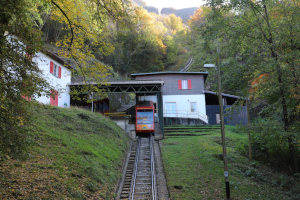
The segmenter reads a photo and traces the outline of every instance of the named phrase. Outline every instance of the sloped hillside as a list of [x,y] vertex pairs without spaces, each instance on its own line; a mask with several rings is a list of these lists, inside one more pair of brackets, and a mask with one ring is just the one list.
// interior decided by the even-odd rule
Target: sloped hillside
[[121,174],[121,170],[125,153],[129,144],[129,140],[125,133],[111,121],[99,114],[93,113],[76,108],[66,109],[41,105],[33,105],[33,119],[32,132],[29,134],[32,141],[24,160],[17,160],[9,158],[4,161],[0,161],[0,199],[113,199],[115,187]]
[[[223,173],[224,173],[224,165],[222,153],[222,145],[219,129],[210,129],[202,130],[203,132],[192,131],[168,133],[162,143],[162,156],[171,200],[210,199],[214,200],[225,199],[225,189]],[[245,156],[248,140],[247,132],[235,126],[226,125],[226,138],[227,152],[231,199],[236,200],[296,200],[300,199],[300,176],[296,174],[288,174],[282,171],[278,171],[262,162],[255,160],[250,161]]]

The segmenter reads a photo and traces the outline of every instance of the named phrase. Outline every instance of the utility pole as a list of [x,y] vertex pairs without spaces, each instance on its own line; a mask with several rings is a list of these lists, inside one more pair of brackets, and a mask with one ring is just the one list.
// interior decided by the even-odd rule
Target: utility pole
[[217,70],[218,84],[218,97],[220,110],[221,126],[221,130],[222,146],[223,152],[224,170],[225,183],[226,191],[226,199],[229,200],[230,198],[230,187],[229,182],[228,165],[227,154],[225,137],[225,133],[224,118],[223,100],[222,97],[221,80],[221,76],[219,60],[219,51],[216,63]]
[[92,110],[90,111],[94,112],[94,98],[93,100],[94,96],[93,91],[91,96],[92,100],[92,109],[91,107]]
[[[216,38],[217,46],[217,52],[216,65],[214,64],[204,64],[204,68],[216,68],[217,72],[218,86],[218,98],[220,110],[221,126],[221,131],[222,147],[223,151],[224,171],[225,182],[226,194],[226,199],[229,200],[230,200],[230,186],[229,182],[228,165],[227,154],[225,136],[224,117],[223,102],[222,95],[221,82],[221,78],[220,61],[219,63],[220,55],[220,48],[218,40],[218,38]],[[220,11],[216,7],[218,3],[218,2],[214,0],[212,0],[211,5],[213,13],[215,14]]]
[[219,50],[217,50],[217,54],[216,65],[214,64],[206,64],[205,63],[204,68],[216,68],[217,72],[218,88],[218,98],[220,110],[221,126],[221,132],[222,148],[223,152],[224,170],[225,183],[226,193],[226,199],[229,200],[230,200],[230,186],[229,182],[228,163],[227,154],[225,136],[224,115],[223,102],[222,96],[221,81],[221,75],[219,59]]
[[250,130],[249,130],[251,125],[250,116],[249,105],[250,107],[249,102],[249,94],[246,99],[247,116],[247,120],[248,132],[247,130],[248,134],[248,143],[249,159],[251,162],[252,158],[252,148],[251,144],[252,146],[251,139]]

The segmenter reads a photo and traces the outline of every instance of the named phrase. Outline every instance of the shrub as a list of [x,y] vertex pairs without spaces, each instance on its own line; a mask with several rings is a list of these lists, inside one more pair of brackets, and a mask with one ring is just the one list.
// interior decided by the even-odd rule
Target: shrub
[[0,102],[1,103],[0,116],[0,158],[12,156],[20,155],[23,151],[26,146],[27,141],[27,129],[26,125],[28,121],[26,113],[27,113],[26,107],[22,101],[22,100],[18,101],[19,104],[16,105],[16,102],[2,101],[5,98],[2,98]]
[[96,192],[99,188],[97,187],[99,187],[97,183],[95,182],[88,182],[86,186],[88,190],[92,192]]
[[[280,121],[273,120],[269,120],[258,118],[252,125],[249,129],[251,133],[252,148],[252,152],[253,158],[266,162],[279,169],[291,169],[292,163],[292,156],[290,155],[288,143],[288,134],[291,134],[283,130],[282,126]],[[247,148],[245,145],[245,150]]]
[[30,97],[39,96],[43,92],[48,90],[46,81],[40,76],[40,71],[36,63],[32,59],[37,51],[41,48],[41,32],[36,28],[36,20],[33,16],[34,12],[35,2],[24,0],[7,0],[0,3],[0,19],[1,23],[0,30],[0,112],[0,158],[14,156],[23,152],[23,148],[26,146],[24,142],[28,132],[26,130],[28,123],[28,113],[25,99],[30,99]]

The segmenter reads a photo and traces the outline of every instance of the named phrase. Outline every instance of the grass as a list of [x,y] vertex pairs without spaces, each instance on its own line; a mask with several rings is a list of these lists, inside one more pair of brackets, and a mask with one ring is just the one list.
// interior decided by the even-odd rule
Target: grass
[[30,135],[31,145],[28,150],[26,158],[21,160],[14,159],[10,159],[0,162],[0,199],[112,199],[114,196],[114,190],[120,176],[123,162],[124,156],[129,144],[129,140],[125,133],[113,122],[99,114],[75,108],[66,109],[42,105],[33,105],[32,117],[33,121]]
[[[223,175],[223,167],[221,139],[219,130],[209,130],[208,135],[196,136],[166,136],[166,139],[162,141],[162,154],[171,200],[214,199],[225,199],[225,185]],[[283,173],[278,172],[271,168],[257,161],[249,162],[247,158],[240,154],[243,145],[247,143],[247,134],[239,131],[239,129],[233,126],[226,126],[226,137],[229,166],[229,178],[231,186],[231,195],[232,199],[261,199],[300,199],[300,187],[299,180],[294,176],[289,176]]]

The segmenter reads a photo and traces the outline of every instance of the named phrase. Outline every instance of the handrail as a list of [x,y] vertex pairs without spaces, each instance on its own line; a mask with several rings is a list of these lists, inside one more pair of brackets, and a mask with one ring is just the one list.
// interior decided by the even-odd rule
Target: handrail
[[104,113],[105,116],[110,117],[131,117],[131,115],[128,115],[124,112],[117,112],[113,113]]
[[151,170],[152,176],[151,174],[152,180],[152,199],[155,200],[157,199],[156,183],[155,167],[155,161],[153,147],[153,136],[151,136],[150,139],[150,148],[151,164]]
[[200,119],[206,122],[208,122],[208,118],[207,115],[204,114],[200,112],[192,112],[188,111],[176,110],[176,112],[169,112],[169,113],[165,110],[163,114],[164,114],[164,117],[170,116],[171,117],[176,116],[174,117],[180,118],[178,117],[189,118],[195,118]]
[[131,200],[134,200],[135,187],[137,172],[138,168],[139,154],[140,144],[141,146],[140,141],[138,138],[136,153],[135,164],[134,168],[133,179],[131,185],[132,183],[131,187],[131,191],[130,194]]
[[107,116],[114,115],[122,115],[127,113],[124,112],[116,112],[112,113],[105,113],[103,114]]

